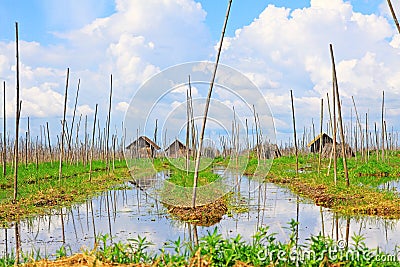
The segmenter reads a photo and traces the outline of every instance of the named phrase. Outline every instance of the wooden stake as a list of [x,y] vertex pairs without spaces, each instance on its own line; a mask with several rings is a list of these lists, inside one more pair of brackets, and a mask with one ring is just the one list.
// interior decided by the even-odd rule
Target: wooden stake
[[18,30],[18,22],[15,23],[16,37],[16,119],[15,136],[14,157],[14,190],[13,201],[15,202],[17,201],[18,189],[18,171],[19,151],[18,147],[19,139],[19,129],[20,107],[20,103],[19,86],[20,88],[19,79],[19,51]]
[[321,160],[322,153],[323,141],[323,99],[321,99],[321,103],[320,120],[320,135],[319,148],[319,152],[318,169],[318,174],[320,174]]
[[94,146],[95,138],[96,120],[98,104],[96,104],[94,118],[92,133],[91,151],[90,154],[89,172],[89,180],[91,181],[92,166],[93,156]]
[[381,153],[382,161],[386,160],[385,159],[385,135],[384,118],[384,92],[383,90],[382,99],[382,104],[381,121],[381,130],[382,128],[381,137],[381,145],[382,149]]
[[296,131],[295,118],[295,112],[294,108],[293,93],[291,89],[290,91],[291,100],[292,112],[292,119],[293,123],[294,137],[295,153],[296,159],[296,176],[298,176],[298,154],[297,137]]
[[64,99],[64,108],[62,125],[62,129],[61,140],[60,148],[59,167],[59,180],[61,180],[62,176],[62,163],[64,151],[64,139],[66,123],[66,118],[67,100],[68,85],[69,79],[69,68],[67,68],[66,83]]
[[108,114],[107,127],[106,144],[106,167],[109,173],[110,170],[109,161],[109,139],[110,129],[111,113],[112,95],[112,75],[111,73],[110,80],[110,87],[109,104]]
[[390,0],[387,0],[388,4],[390,10],[396,26],[399,33],[400,33],[400,25],[398,21],[394,10]]
[[5,177],[7,172],[6,168],[7,160],[7,151],[6,128],[6,84],[4,80],[3,85],[3,156],[3,176]]
[[338,117],[340,129],[340,134],[342,146],[342,150],[343,164],[345,174],[346,184],[348,187],[350,186],[348,173],[346,157],[345,145],[345,141],[343,125],[342,119],[341,108],[341,102],[340,100],[338,86],[336,73],[335,64],[332,44],[330,44],[330,49],[332,62],[334,82],[334,86],[336,94],[338,109]]
[[207,118],[212,91],[217,71],[220,55],[222,50],[222,46],[229,15],[232,0],[229,0],[228,7],[227,9],[223,27],[219,46],[212,78],[209,89],[208,94],[206,101],[203,120],[199,142],[199,146],[197,152],[195,167],[194,178],[193,188],[192,205],[193,209],[196,205],[197,184],[200,161],[202,147]]

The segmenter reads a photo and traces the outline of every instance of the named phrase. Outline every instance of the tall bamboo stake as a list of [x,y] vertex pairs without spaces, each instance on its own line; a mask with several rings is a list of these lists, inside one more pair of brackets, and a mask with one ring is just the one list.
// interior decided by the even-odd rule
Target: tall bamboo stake
[[400,25],[398,21],[394,10],[390,0],[387,0],[389,7],[390,10],[396,26],[399,33],[400,33]]
[[365,129],[366,143],[366,160],[368,163],[369,159],[369,145],[368,138],[369,140],[368,135],[368,113],[366,113],[365,122],[366,131]]
[[19,151],[18,147],[19,139],[19,127],[20,107],[20,103],[19,86],[20,88],[19,79],[19,51],[18,30],[18,22],[15,23],[16,37],[16,120],[15,135],[14,166],[14,194],[13,198],[14,202],[16,202],[18,193],[18,166],[19,156],[18,158]]
[[348,186],[350,186],[348,173],[346,156],[345,145],[345,141],[343,125],[342,119],[341,108],[341,103],[340,99],[339,94],[337,79],[335,64],[332,44],[330,44],[330,49],[332,62],[334,83],[334,87],[335,89],[338,108],[338,117],[340,129],[340,133],[342,150],[343,165],[345,174],[346,184]]
[[6,155],[7,155],[6,132],[7,132],[6,129],[6,84],[4,80],[3,85],[3,156],[3,176],[5,177],[7,172],[6,169],[7,160]]
[[76,94],[74,108],[72,120],[71,124],[70,137],[68,141],[68,148],[71,149],[71,145],[73,132],[75,118],[77,105],[79,92],[80,88],[80,79],[78,79],[77,91]]
[[332,74],[333,78],[332,81],[333,97],[332,95],[333,101],[333,106],[332,104],[333,112],[333,152],[334,172],[334,183],[336,186],[337,182],[337,155],[336,150],[337,152],[336,143],[337,126],[336,121],[336,97],[335,82],[335,78],[334,80],[335,74],[334,65],[332,63]]
[[291,89],[290,91],[291,100],[292,112],[292,119],[293,123],[294,137],[295,153],[296,159],[296,176],[298,176],[298,154],[297,137],[296,131],[295,118],[295,112],[294,108],[293,93]]
[[197,183],[198,178],[198,174],[200,162],[201,152],[204,135],[209,107],[212,91],[217,71],[220,55],[221,54],[223,41],[228,20],[232,0],[229,0],[228,6],[222,31],[219,47],[216,60],[212,78],[209,89],[208,94],[206,101],[203,120],[200,136],[199,140],[199,144],[197,152],[195,167],[194,178],[193,188],[192,205],[193,209],[196,205]]
[[318,169],[318,174],[320,174],[321,160],[322,153],[323,139],[323,99],[321,99],[321,103],[320,120],[320,135],[319,148],[319,152]]
[[64,151],[64,139],[66,123],[66,117],[67,99],[68,86],[69,78],[69,68],[67,68],[66,83],[64,99],[64,109],[63,116],[62,127],[61,142],[60,147],[59,166],[59,180],[61,180],[62,176],[62,163]]
[[111,113],[112,95],[112,75],[111,73],[110,80],[110,88],[109,103],[108,116],[107,127],[106,144],[106,167],[109,173],[110,170],[109,161],[109,139],[110,129]]
[[96,104],[94,118],[92,133],[91,149],[90,154],[89,171],[89,179],[91,182],[92,165],[94,149],[95,136],[96,122],[97,112],[98,104]]
[[382,131],[381,136],[381,145],[382,149],[381,153],[382,161],[384,161],[385,151],[385,139],[384,122],[384,90],[382,93],[382,103],[381,120],[381,127]]

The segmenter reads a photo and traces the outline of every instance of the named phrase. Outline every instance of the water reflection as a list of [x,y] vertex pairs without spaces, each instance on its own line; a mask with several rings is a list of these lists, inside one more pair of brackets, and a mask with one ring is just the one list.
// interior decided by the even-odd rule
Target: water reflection
[[192,225],[171,219],[166,209],[155,200],[148,196],[145,192],[127,184],[124,190],[111,190],[85,202],[72,207],[55,210],[45,216],[39,216],[13,224],[9,229],[0,229],[0,252],[4,254],[21,251],[26,252],[36,251],[45,256],[53,257],[63,243],[67,247],[67,251],[78,252],[83,248],[92,248],[97,234],[108,234],[112,236],[114,241],[125,241],[129,238],[145,237],[154,244],[153,249],[159,249],[167,240],[175,240],[179,237],[187,241],[195,242],[209,231],[213,231],[216,226],[219,232],[225,237],[233,237],[239,234],[248,241],[260,225],[266,225],[270,227],[270,231],[278,234],[277,238],[283,241],[288,239],[289,235],[287,224],[292,218],[299,222],[297,236],[299,244],[306,242],[310,235],[321,233],[337,240],[349,240],[354,233],[366,237],[365,243],[370,247],[379,247],[387,252],[393,251],[396,244],[400,243],[400,220],[387,220],[373,217],[345,218],[298,197],[287,190],[273,184],[267,183],[260,184],[245,177],[237,177],[238,185],[231,196],[236,208],[226,214],[218,224],[208,227]]

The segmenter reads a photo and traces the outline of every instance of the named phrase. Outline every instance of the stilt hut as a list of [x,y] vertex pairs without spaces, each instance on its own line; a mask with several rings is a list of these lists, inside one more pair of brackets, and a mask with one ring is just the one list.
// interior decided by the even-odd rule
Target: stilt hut
[[306,146],[310,148],[311,153],[318,153],[320,149],[320,143],[322,146],[322,150],[327,143],[333,144],[333,140],[330,136],[325,133],[321,134],[323,135],[320,134]]
[[[177,139],[169,145],[165,150],[165,155],[168,157],[172,158],[176,158],[185,157],[187,152],[187,149],[185,145]],[[191,149],[189,149],[189,154],[191,153]]]
[[132,158],[154,158],[156,151],[160,149],[160,147],[146,136],[140,136],[139,138],[134,141],[126,147],[131,153]]

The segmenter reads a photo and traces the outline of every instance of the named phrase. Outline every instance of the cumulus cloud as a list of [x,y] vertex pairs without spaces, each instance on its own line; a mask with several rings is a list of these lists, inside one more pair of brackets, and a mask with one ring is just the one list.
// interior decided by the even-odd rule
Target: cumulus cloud
[[[250,24],[235,30],[235,36],[225,37],[221,62],[234,67],[243,73],[260,88],[271,107],[279,132],[291,132],[289,89],[294,91],[296,109],[298,113],[298,128],[309,126],[312,118],[318,118],[320,100],[331,90],[331,61],[329,53],[329,43],[333,44],[344,112],[349,113],[352,105],[351,96],[355,96],[360,114],[370,111],[373,116],[380,105],[382,89],[388,94],[386,118],[391,122],[400,106],[395,100],[400,97],[400,38],[391,22],[390,14],[383,3],[380,11],[375,14],[364,14],[354,11],[350,1],[336,0],[310,0],[310,7],[292,9],[270,5]],[[20,40],[21,84],[24,116],[61,116],[67,66],[71,68],[68,106],[70,111],[78,79],[82,79],[78,105],[78,112],[87,115],[93,114],[95,104],[99,103],[99,117],[105,117],[110,89],[110,74],[113,74],[113,111],[117,111],[113,121],[121,120],[131,98],[145,81],[166,67],[184,62],[213,58],[218,42],[211,39],[210,30],[205,26],[206,11],[194,0],[115,0],[115,13],[99,18],[92,15],[103,11],[88,12],[89,20],[78,20],[72,30],[53,32],[60,42],[50,45]],[[0,42],[0,76],[7,84],[7,101],[14,104],[15,72],[15,44],[11,42]],[[192,86],[194,96],[202,95],[201,86]],[[186,87],[175,88],[172,98],[182,93]],[[96,4],[96,1],[87,1],[85,10]],[[83,9],[67,19],[86,14]],[[243,94],[252,95],[244,90]],[[172,101],[183,101],[177,98]]]
[[[262,89],[271,105],[272,111],[280,121],[290,121],[290,99],[288,95],[289,90],[293,88],[298,113],[300,130],[304,125],[310,127],[311,118],[317,119],[319,115],[320,98],[326,98],[326,93],[331,91],[332,85],[332,70],[328,44],[333,43],[338,78],[344,112],[350,113],[352,95],[358,101],[359,109],[364,113],[370,111],[374,114],[374,108],[380,106],[382,90],[389,91],[394,97],[399,98],[400,63],[399,38],[387,17],[374,14],[362,14],[354,11],[350,2],[339,0],[311,0],[310,7],[292,10],[286,8],[270,5],[249,25],[237,31],[234,37],[228,38],[229,45],[224,52],[223,62],[232,65],[246,73]],[[278,123],[281,128],[277,131],[286,132],[290,131],[291,123],[286,124]],[[387,108],[400,107],[392,101],[387,103]]]

